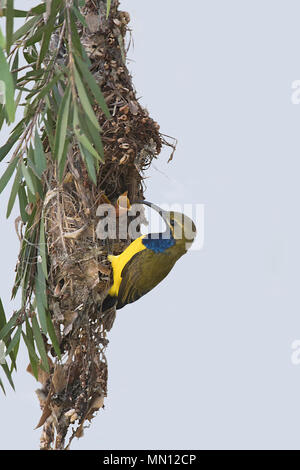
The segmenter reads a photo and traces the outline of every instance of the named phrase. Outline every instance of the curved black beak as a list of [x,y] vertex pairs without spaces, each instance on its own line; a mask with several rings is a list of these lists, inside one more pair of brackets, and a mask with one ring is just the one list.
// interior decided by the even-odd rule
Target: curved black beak
[[136,202],[139,204],[143,204],[148,206],[153,209],[157,212],[158,212],[160,216],[164,219],[165,222],[167,222],[167,211],[166,211],[162,209],[158,206],[148,201],[144,200],[145,201],[140,201]]

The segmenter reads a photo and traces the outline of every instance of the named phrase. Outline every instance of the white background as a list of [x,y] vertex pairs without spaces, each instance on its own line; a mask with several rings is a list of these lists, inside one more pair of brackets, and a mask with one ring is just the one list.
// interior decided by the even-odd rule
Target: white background
[[[168,164],[169,151],[164,151],[147,174],[146,198],[156,203],[205,203],[205,241],[203,250],[190,252],[179,261],[169,276],[157,288],[134,304],[120,310],[111,334],[108,351],[109,371],[109,394],[104,407],[82,439],[74,442],[73,449],[133,449],[300,448],[300,367],[291,363],[291,343],[300,337],[300,296],[299,292],[300,250],[299,202],[300,106],[291,104],[292,82],[300,77],[300,6],[298,1],[250,0],[195,0],[187,2],[176,0],[122,0],[121,6],[130,13],[135,47],[129,52],[130,66],[141,101],[160,124],[162,132],[179,138],[178,149],[172,162]],[[33,430],[40,417],[39,405],[34,393],[37,383],[25,370],[28,360],[23,347],[16,376],[16,394],[7,387],[8,395],[0,399],[1,449],[29,449],[38,447],[40,430]],[[14,227],[17,211],[5,222],[7,190],[1,200],[1,276],[0,293],[8,313],[16,306],[9,302],[18,248]],[[5,131],[0,134],[2,145],[9,134]],[[25,8],[24,2],[16,1],[17,7]],[[0,168],[5,169],[6,158]]]

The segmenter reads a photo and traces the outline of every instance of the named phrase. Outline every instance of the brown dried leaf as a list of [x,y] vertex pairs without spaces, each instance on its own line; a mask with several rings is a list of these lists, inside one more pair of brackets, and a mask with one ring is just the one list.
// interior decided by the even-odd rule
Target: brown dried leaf
[[64,237],[70,239],[77,239],[86,231],[87,227],[87,225],[85,224],[80,228],[72,232],[66,232],[64,233]]
[[130,100],[128,104],[129,104],[129,107],[130,111],[133,115],[137,115],[139,110],[139,108],[138,104],[134,101]]
[[[45,385],[47,381],[50,376],[50,374],[41,368],[41,362],[40,360],[38,367],[38,381],[43,385]],[[29,364],[26,369],[27,372],[34,376],[31,364]],[[52,366],[53,368],[53,363],[50,357],[48,357],[49,369],[51,370]]]
[[49,406],[51,397],[51,392],[49,392],[45,403],[44,405],[42,414],[40,419],[38,423],[35,428],[36,429],[42,426],[50,415],[51,415],[51,410]]
[[34,203],[29,203],[25,208],[25,212],[29,215],[31,215],[33,210],[34,205],[32,204]]
[[84,422],[83,421],[76,431],[75,436],[78,438],[82,437],[84,433],[83,428],[83,426]]
[[44,407],[44,409],[40,419],[38,423],[35,428],[36,429],[42,426],[50,415],[51,415],[51,411],[48,405]]
[[92,289],[93,288],[99,283],[99,279],[98,270],[99,272],[98,262],[95,260],[91,260],[86,263],[85,264],[85,281],[87,286]]
[[99,15],[89,14],[85,16],[85,18],[86,22],[90,31],[90,32],[94,33],[98,31],[100,27],[100,24]]
[[74,321],[75,321],[78,316],[78,313],[74,311],[66,311],[64,315],[64,325],[63,335],[66,336],[72,330]]
[[57,283],[57,284],[54,290],[54,295],[55,297],[59,297],[61,294],[61,288],[60,283]]
[[67,375],[65,371],[64,366],[58,363],[55,367],[54,373],[53,375],[52,382],[55,393],[59,393],[58,394],[64,390],[67,384]]
[[99,263],[98,265],[98,269],[101,273],[106,275],[110,275],[111,270],[109,266],[105,266],[105,265]]
[[103,395],[99,395],[94,398],[90,406],[90,410],[97,410],[103,407],[104,403],[104,397]]

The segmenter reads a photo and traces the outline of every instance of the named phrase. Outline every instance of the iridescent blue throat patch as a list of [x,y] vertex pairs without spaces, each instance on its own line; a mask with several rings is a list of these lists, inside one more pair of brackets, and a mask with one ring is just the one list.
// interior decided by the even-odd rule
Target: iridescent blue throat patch
[[[142,239],[142,243],[149,249],[155,252],[156,253],[161,253],[165,251],[167,249],[175,244],[175,240],[174,239],[168,232],[167,236],[166,233],[161,233],[157,234],[150,234],[146,236],[146,237]],[[169,236],[168,237],[170,238],[163,238],[165,237]]]

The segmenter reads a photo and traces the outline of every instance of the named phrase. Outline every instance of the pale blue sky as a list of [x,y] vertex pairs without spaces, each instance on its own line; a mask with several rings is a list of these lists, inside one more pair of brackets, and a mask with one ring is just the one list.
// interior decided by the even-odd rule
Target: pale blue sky
[[[159,287],[137,302],[121,310],[111,333],[108,351],[109,371],[109,393],[105,406],[83,438],[73,443],[73,449],[131,449],[300,448],[300,367],[291,363],[291,342],[300,338],[300,296],[299,292],[300,240],[299,203],[300,105],[291,104],[292,82],[300,78],[300,4],[295,0],[278,1],[270,0],[193,0],[183,5],[180,0],[122,0],[121,6],[131,14],[134,45],[129,54],[130,66],[141,101],[160,124],[162,132],[179,138],[178,149],[172,162],[167,164],[169,153],[165,150],[148,173],[146,197],[156,203],[205,203],[205,241],[203,250],[189,253],[179,261],[172,272]],[[0,449],[38,448],[40,430],[33,430],[41,413],[34,392],[38,384],[25,372],[27,356],[20,358],[15,391],[0,399],[0,417],[2,425]],[[9,299],[18,244],[14,229],[15,212],[7,223],[2,199],[1,222],[2,270],[0,295],[8,312],[11,307]],[[2,132],[0,138],[2,143],[8,135]],[[15,1],[21,9],[25,2]]]

